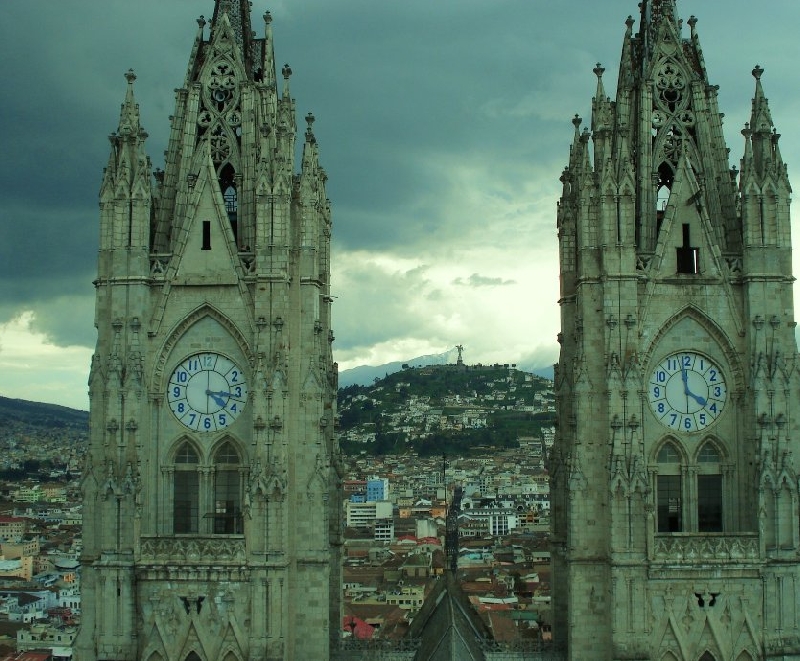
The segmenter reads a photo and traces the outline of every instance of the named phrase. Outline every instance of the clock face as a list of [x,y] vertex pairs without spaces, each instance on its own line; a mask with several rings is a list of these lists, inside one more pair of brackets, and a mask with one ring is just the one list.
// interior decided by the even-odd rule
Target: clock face
[[247,386],[242,370],[232,361],[226,357],[214,352],[206,352],[193,355],[184,360],[172,373],[168,386],[167,399],[170,409],[181,423],[190,429],[201,432],[214,432],[228,427],[244,409],[247,397]]
[[661,423],[673,430],[690,433],[699,431],[711,425],[721,414],[726,404],[727,392],[723,373],[716,364],[703,355],[689,351],[673,353],[663,359],[653,370],[648,385],[648,398],[652,411]]

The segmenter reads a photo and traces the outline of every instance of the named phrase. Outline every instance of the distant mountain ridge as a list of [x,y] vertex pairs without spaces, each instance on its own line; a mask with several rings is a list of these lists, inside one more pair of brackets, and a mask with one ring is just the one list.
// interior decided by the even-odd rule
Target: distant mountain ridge
[[4,397],[0,396],[0,415],[5,423],[14,421],[24,423],[32,426],[47,427],[80,427],[84,426],[88,427],[89,417],[88,411],[82,411],[59,405]]
[[[426,355],[407,360],[392,362],[376,366],[364,365],[345,370],[339,372],[339,387],[343,388],[352,385],[369,385],[374,383],[375,379],[379,379],[402,370],[404,365],[415,367],[423,366],[453,364],[457,361],[458,349],[454,347],[448,351],[438,354]],[[537,365],[537,366],[518,364],[518,369],[552,380],[554,375],[552,365],[545,366]]]

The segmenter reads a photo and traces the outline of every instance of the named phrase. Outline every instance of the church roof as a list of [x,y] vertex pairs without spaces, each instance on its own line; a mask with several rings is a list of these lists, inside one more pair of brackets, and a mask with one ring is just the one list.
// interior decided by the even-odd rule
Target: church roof
[[485,660],[480,641],[491,637],[489,632],[459,587],[456,579],[447,573],[439,582],[427,599],[412,623],[409,635],[413,638],[418,638],[422,641],[413,661],[481,661]]

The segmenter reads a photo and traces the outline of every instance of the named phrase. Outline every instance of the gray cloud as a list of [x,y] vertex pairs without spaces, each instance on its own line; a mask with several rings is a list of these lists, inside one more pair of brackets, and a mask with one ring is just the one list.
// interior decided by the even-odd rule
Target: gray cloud
[[499,277],[490,277],[482,276],[477,273],[473,273],[466,280],[460,277],[453,280],[453,284],[458,286],[483,287],[507,286],[516,284],[515,280],[504,279]]

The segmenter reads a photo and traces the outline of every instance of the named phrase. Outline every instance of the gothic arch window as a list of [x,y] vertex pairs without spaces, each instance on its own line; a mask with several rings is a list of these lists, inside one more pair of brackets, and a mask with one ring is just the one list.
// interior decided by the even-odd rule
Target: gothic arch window
[[697,454],[697,523],[699,532],[723,532],[723,487],[720,452],[711,441],[706,441],[700,448]]
[[185,661],[202,661],[201,657],[195,652],[190,652],[187,656]]
[[199,518],[199,458],[196,451],[189,442],[185,441],[178,448],[174,456],[173,493],[173,533],[178,534],[192,534],[198,532]]
[[242,534],[242,495],[241,462],[239,454],[231,441],[226,441],[217,450],[214,456],[214,485],[213,502],[214,510],[212,514],[214,534]]
[[707,651],[701,656],[699,661],[717,661],[715,656],[709,652]]
[[234,236],[238,244],[238,191],[236,185],[236,175],[234,167],[229,161],[220,169],[219,182],[225,204],[226,211]]
[[682,465],[682,457],[680,452],[672,441],[668,441],[660,449],[657,455],[657,526],[657,532],[683,532]]

